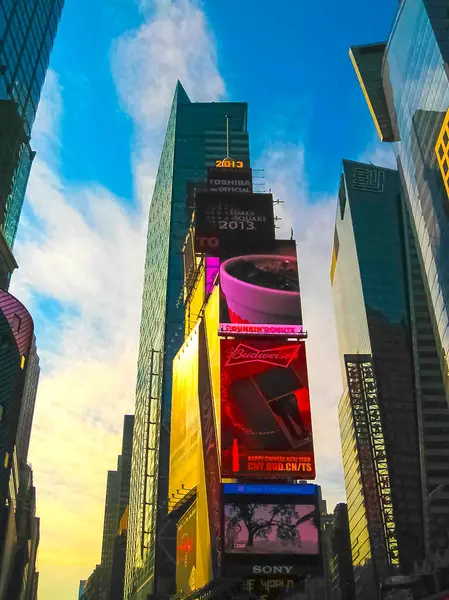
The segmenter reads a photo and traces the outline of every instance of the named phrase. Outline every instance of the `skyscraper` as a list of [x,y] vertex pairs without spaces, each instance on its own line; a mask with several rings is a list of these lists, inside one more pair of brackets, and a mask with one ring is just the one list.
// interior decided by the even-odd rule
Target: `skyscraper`
[[424,273],[424,288],[427,296],[447,393],[449,389],[448,377],[449,327],[449,255],[447,251],[449,244],[449,154],[448,108],[449,104],[449,25],[445,3],[440,0],[404,0],[400,6],[388,43],[352,47],[350,54],[378,132],[383,141],[393,142],[413,235],[417,244],[419,262]]
[[449,497],[443,493],[435,504],[429,500],[431,492],[447,481],[447,458],[449,438],[443,434],[449,424],[449,410],[445,401],[444,386],[413,235],[401,192],[399,176],[396,171],[344,160],[336,219],[331,274],[344,388],[339,407],[339,416],[357,599],[377,598],[379,583],[393,573],[411,574],[415,560],[423,559],[432,549],[446,547],[449,527]]
[[125,564],[127,519],[129,498],[134,419],[134,415],[125,415],[124,420],[122,440],[122,452],[117,461],[117,470],[108,471],[105,500],[105,504],[102,540],[101,563],[94,572],[95,576],[92,580],[90,594],[96,593],[101,594],[102,600],[109,600],[113,597],[122,600],[123,596],[123,585]]
[[341,503],[334,508],[334,518],[331,535],[331,557],[329,563],[332,594],[331,595],[332,600],[354,600],[355,595],[349,526],[348,513],[347,504]]
[[16,266],[11,251],[13,246],[34,154],[30,145],[30,138],[42,87],[48,66],[50,53],[52,48],[63,6],[65,0],[36,0],[32,2],[20,0],[0,0],[0,130],[1,134],[0,153],[0,269],[1,273],[0,285],[7,287],[9,275]]
[[109,592],[110,582],[112,571],[113,553],[114,543],[118,529],[117,519],[119,502],[119,476],[118,471],[108,471],[107,482],[105,505],[102,545],[101,562],[103,581],[103,585],[107,595]]
[[138,365],[127,550],[125,584],[125,599],[144,600],[153,592],[171,593],[175,579],[175,569],[164,548],[163,538],[177,534],[162,531],[165,526],[168,496],[168,482],[171,406],[172,362],[183,340],[184,320],[184,308],[179,300],[183,290],[183,262],[181,252],[191,219],[192,209],[187,201],[187,183],[206,180],[206,169],[227,156],[226,116],[228,116],[230,151],[234,159],[243,161],[249,167],[249,150],[247,128],[247,105],[243,103],[191,103],[182,86],[178,83],[172,105],[149,214]]
[[122,444],[122,449],[121,454],[118,459],[118,477],[119,497],[116,534],[121,519],[129,503],[130,482],[131,472],[131,466],[133,439],[134,415],[125,415],[124,418]]

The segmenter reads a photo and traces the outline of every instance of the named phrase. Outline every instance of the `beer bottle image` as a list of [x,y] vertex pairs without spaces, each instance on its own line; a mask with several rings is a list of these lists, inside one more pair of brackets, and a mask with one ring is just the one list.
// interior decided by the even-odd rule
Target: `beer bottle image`
[[[231,385],[231,395],[233,399],[233,406],[234,418],[239,422],[239,427],[234,428],[233,434],[248,449],[287,450],[303,446],[311,441],[310,433],[306,430],[295,393],[303,387],[299,378],[292,368],[274,367],[256,375],[235,381]],[[234,449],[236,441],[234,438],[232,455],[234,461]]]
[[240,461],[239,452],[238,441],[235,437],[233,441],[232,454],[232,471],[236,473],[240,472]]

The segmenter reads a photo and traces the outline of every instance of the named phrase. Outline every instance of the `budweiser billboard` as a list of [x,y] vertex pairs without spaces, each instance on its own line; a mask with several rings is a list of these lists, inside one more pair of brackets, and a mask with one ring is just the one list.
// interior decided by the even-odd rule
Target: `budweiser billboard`
[[302,341],[292,342],[262,338],[221,339],[221,395],[222,477],[259,476],[275,478],[286,477],[294,479],[315,479],[315,469],[305,345]]

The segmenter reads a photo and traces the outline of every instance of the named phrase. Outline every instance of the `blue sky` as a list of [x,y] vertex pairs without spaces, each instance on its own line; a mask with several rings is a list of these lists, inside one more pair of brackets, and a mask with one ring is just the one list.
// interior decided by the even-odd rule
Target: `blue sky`
[[[369,0],[322,1],[318,10],[314,3],[282,0],[262,6],[259,0],[220,2],[205,0],[203,7],[216,43],[218,68],[226,85],[228,99],[249,103],[249,125],[253,158],[258,158],[269,141],[304,143],[308,152],[307,173],[313,193],[331,192],[336,186],[342,157],[358,157],[373,140],[373,126],[348,56],[349,45],[386,40],[397,7],[395,0],[379,0],[374,11]],[[62,123],[62,168],[64,176],[82,181],[98,180],[113,192],[131,202],[133,194],[130,154],[135,129],[131,119],[122,109],[112,75],[109,60],[112,39],[142,24],[142,14],[134,2],[127,0],[100,1],[79,0],[66,3],[51,63],[54,70],[59,74],[64,93],[66,118]]]
[[124,414],[133,411],[147,213],[171,100],[178,77],[193,101],[248,101],[252,165],[265,170],[266,184],[285,203],[279,207],[281,235],[294,226],[298,247],[304,314],[309,335],[308,353],[318,478],[331,508],[344,497],[337,415],[341,384],[329,275],[336,197],[342,158],[361,159],[392,166],[391,150],[376,141],[375,130],[348,56],[348,45],[385,40],[398,4],[395,0],[377,0],[375,11],[370,0],[322,0],[318,3],[289,0],[245,0],[229,2],[185,0],[67,0],[33,132],[32,145],[37,150],[15,250],[20,267],[10,288],[33,312],[42,369],[30,451],[38,494],[38,510],[41,517],[40,599],[47,600],[75,597],[79,580],[87,577],[99,561],[107,470],[115,468]]

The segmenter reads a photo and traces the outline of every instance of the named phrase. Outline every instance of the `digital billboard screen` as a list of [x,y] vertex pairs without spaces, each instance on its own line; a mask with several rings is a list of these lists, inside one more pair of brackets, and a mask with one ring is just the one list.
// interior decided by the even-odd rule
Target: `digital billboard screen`
[[221,244],[261,243],[265,240],[275,240],[274,224],[273,203],[272,194],[253,194],[197,192],[195,203],[195,251],[218,257]]
[[260,476],[275,478],[286,477],[298,479],[315,479],[315,467],[305,346],[303,341],[294,342],[262,338],[229,338],[221,340],[221,420],[222,476],[231,478]]
[[226,502],[224,506],[225,524],[225,552],[237,554],[245,553],[260,554],[319,554],[319,538],[317,525],[314,521],[315,505],[277,504],[243,504],[236,502]]
[[311,485],[252,485],[224,484],[223,489],[224,574],[234,573],[243,576],[258,575],[265,576],[270,575],[285,576],[298,575],[308,571],[312,574],[321,567],[320,535],[320,527],[317,486]]
[[270,240],[266,239],[263,244],[255,245],[221,244],[220,249],[220,333],[272,333],[280,335],[295,335],[303,333],[302,322],[301,300],[295,242],[291,240]]
[[208,178],[207,187],[210,192],[214,192],[222,194],[225,193],[251,194],[253,190],[252,171],[250,168],[244,168],[210,167],[208,170]]

